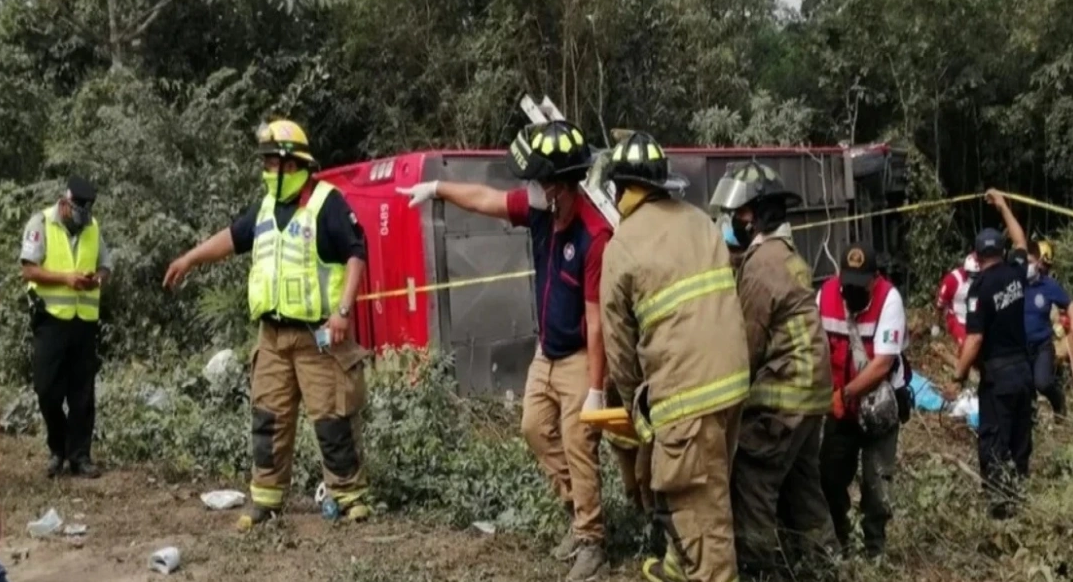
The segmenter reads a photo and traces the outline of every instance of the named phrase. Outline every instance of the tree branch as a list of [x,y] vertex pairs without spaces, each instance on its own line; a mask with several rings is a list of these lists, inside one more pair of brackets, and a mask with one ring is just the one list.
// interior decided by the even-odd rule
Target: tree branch
[[137,27],[124,33],[121,37],[121,42],[128,42],[142,35],[157,18],[163,9],[167,7],[174,0],[158,0],[158,2],[144,14],[134,21],[135,23],[139,20],[143,21]]

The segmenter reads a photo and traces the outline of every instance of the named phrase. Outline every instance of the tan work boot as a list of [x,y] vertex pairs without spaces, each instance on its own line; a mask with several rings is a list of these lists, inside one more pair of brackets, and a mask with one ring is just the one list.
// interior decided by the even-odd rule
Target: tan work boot
[[574,564],[567,576],[567,582],[590,582],[598,578],[607,563],[605,551],[599,542],[581,540]]
[[241,532],[247,532],[251,530],[253,526],[278,517],[280,510],[257,505],[255,504],[248,513],[241,516],[237,523],[237,529]]
[[564,562],[568,561],[575,557],[578,553],[580,548],[580,543],[574,534],[571,526],[565,535],[558,545],[552,550],[551,554],[553,558],[559,561]]

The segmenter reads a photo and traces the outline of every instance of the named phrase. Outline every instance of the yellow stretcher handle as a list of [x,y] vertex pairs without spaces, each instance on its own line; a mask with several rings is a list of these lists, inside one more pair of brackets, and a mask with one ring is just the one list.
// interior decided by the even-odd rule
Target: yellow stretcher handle
[[632,439],[637,439],[637,434],[630,420],[625,408],[609,408],[585,412],[581,412],[580,419],[583,422],[595,425],[604,431],[608,431]]

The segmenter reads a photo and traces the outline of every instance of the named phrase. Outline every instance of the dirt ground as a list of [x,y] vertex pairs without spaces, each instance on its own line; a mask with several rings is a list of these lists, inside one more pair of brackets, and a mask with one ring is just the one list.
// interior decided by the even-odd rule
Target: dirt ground
[[[0,534],[0,561],[8,571],[10,582],[139,582],[162,579],[278,582],[299,580],[320,581],[482,581],[563,580],[568,568],[546,556],[546,549],[533,546],[517,536],[492,535],[434,527],[394,516],[376,518],[365,524],[332,524],[323,520],[311,498],[293,500],[282,522],[245,535],[233,528],[240,510],[208,511],[198,497],[202,493],[217,488],[219,484],[193,483],[168,484],[145,469],[109,471],[98,481],[65,477],[53,482],[44,477],[44,444],[37,438],[0,437],[0,503],[2,530]],[[42,539],[30,539],[25,525],[41,516],[52,506],[68,524],[81,523],[89,527],[81,542],[61,534]],[[148,560],[153,551],[172,545],[182,552],[181,568],[168,576],[149,571]],[[615,582],[636,579],[637,564],[615,564],[609,579]]]

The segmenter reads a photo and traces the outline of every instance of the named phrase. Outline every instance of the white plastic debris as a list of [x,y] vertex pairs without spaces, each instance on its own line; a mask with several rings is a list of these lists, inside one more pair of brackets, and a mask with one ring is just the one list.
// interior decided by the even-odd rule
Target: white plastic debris
[[322,481],[318,486],[315,493],[314,498],[317,505],[321,505],[327,497],[327,493],[326,484]]
[[215,385],[223,383],[229,376],[231,372],[237,365],[237,359],[232,349],[225,349],[216,353],[209,361],[206,365],[203,371],[204,377],[211,383]]
[[79,536],[83,535],[88,531],[88,527],[83,524],[70,524],[65,526],[63,530],[64,535],[71,536]]
[[156,388],[153,392],[146,397],[146,405],[159,410],[166,410],[170,402],[170,398],[167,392],[162,388]]
[[177,569],[180,563],[180,550],[173,546],[161,549],[150,556],[149,565],[150,570],[165,574],[169,574]]
[[201,494],[200,498],[205,505],[211,509],[216,510],[222,510],[229,509],[241,506],[245,501],[245,495],[239,491],[229,490],[217,490]]
[[489,535],[494,535],[496,532],[496,527],[492,522],[484,521],[473,522],[473,527],[482,533]]
[[43,537],[51,534],[58,530],[63,525],[63,521],[54,508],[50,508],[47,513],[38,520],[34,521],[28,523],[28,531],[32,537]]
[[979,400],[977,396],[966,393],[962,393],[955,401],[951,408],[951,417],[967,417],[979,413]]

